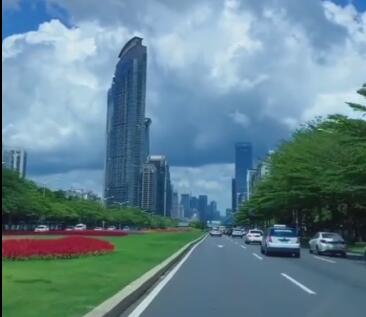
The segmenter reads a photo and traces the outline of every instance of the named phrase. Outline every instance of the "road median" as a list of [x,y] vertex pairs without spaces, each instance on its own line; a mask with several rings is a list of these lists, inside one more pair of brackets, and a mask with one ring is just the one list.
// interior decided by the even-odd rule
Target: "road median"
[[203,234],[202,236],[188,243],[172,255],[137,279],[126,286],[113,296],[103,302],[88,313],[83,317],[115,317],[119,316],[129,307],[134,303],[150,289],[162,275],[183,258],[192,247],[203,239],[207,235]]

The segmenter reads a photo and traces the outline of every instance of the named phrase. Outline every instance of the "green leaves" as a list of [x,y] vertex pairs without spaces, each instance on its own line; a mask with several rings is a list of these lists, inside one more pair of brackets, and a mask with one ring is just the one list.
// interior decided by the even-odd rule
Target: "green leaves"
[[[278,221],[284,219],[294,223],[298,221],[300,225],[311,227],[315,224],[320,227],[331,227],[346,226],[357,235],[361,233],[366,234],[366,213],[364,207],[366,203],[366,120],[358,118],[349,118],[345,116],[336,114],[323,119],[319,118],[303,126],[293,134],[291,139],[281,144],[275,152],[267,159],[270,167],[270,174],[256,186],[251,200],[243,205],[241,211],[236,217],[237,223],[254,222]],[[352,103],[348,103],[351,108],[366,115],[366,106]],[[357,92],[366,97],[366,84]]]

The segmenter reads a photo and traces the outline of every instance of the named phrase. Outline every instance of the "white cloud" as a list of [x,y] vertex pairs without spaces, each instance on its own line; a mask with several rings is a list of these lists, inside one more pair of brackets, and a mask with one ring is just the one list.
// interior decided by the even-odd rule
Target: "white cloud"
[[120,49],[130,36],[137,34],[143,37],[148,50],[147,112],[153,119],[151,134],[153,152],[168,155],[171,165],[187,165],[172,168],[175,183],[180,191],[194,190],[198,194],[207,191],[212,199],[218,199],[221,210],[230,206],[230,178],[233,173],[225,164],[233,161],[233,143],[242,140],[253,141],[257,156],[270,148],[299,124],[315,116],[336,112],[350,113],[344,101],[355,100],[355,92],[366,79],[365,13],[361,14],[351,6],[341,7],[327,1],[321,5],[319,1],[283,2],[269,0],[260,2],[226,1],[137,1],[92,0],[88,1],[50,0],[67,10],[74,27],[70,29],[58,20],[46,21],[35,31],[10,36],[3,40],[3,136],[6,144],[26,147],[30,152],[29,160],[34,175],[78,171],[82,168],[103,169],[106,96]]

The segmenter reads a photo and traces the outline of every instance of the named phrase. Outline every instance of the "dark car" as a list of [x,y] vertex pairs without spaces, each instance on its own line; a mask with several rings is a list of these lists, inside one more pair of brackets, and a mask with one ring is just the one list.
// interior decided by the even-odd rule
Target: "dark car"
[[226,230],[225,228],[224,234],[228,236],[231,236],[233,230],[231,229],[233,228],[227,228]]

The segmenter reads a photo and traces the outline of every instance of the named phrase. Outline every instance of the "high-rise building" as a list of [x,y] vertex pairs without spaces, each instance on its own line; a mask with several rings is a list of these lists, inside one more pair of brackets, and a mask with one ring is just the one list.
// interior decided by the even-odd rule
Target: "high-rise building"
[[232,181],[232,188],[231,186],[232,192],[232,211],[236,212],[236,185],[235,178],[233,178]]
[[207,215],[207,219],[210,220],[216,220],[217,216],[217,205],[216,201],[211,201],[209,205],[208,204]]
[[141,208],[152,212],[156,212],[157,194],[157,169],[153,164],[145,163],[143,166],[141,186]]
[[17,172],[18,173],[20,177],[24,178],[26,176],[27,158],[27,154],[25,150],[24,149],[8,147],[3,147],[2,150],[2,161],[3,167],[4,167]]
[[190,194],[181,194],[181,198],[180,203],[183,207],[184,215],[184,217],[189,218],[191,217],[191,213],[190,198],[191,200]]
[[125,44],[120,53],[111,87],[108,92],[107,123],[107,129],[106,133],[107,137],[105,171],[105,188],[104,195],[106,203],[109,204],[114,202],[125,203],[132,206],[139,206],[141,186],[140,182],[143,163],[145,162],[146,149],[145,142],[146,137],[145,108],[146,78],[147,51],[146,46],[142,45],[142,38],[134,37]]
[[207,195],[199,195],[198,200],[198,208],[199,218],[202,222],[206,223],[207,219],[207,213],[208,205],[207,207],[208,202],[208,198]]
[[235,210],[238,210],[242,201],[246,199],[247,193],[247,181],[246,183],[247,170],[252,169],[253,161],[252,147],[251,143],[247,142],[239,142],[235,144],[235,178],[236,206]]
[[180,217],[179,202],[179,197],[177,192],[173,192],[172,199],[171,217],[171,218],[178,219],[182,217]]
[[170,215],[171,198],[168,197],[171,196],[171,188],[170,179],[169,166],[165,157],[160,155],[149,156],[148,161],[147,162],[155,166],[157,175],[157,189],[156,208],[156,212],[161,215],[168,216]]

